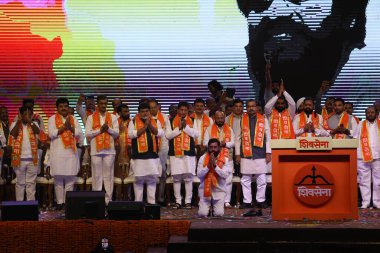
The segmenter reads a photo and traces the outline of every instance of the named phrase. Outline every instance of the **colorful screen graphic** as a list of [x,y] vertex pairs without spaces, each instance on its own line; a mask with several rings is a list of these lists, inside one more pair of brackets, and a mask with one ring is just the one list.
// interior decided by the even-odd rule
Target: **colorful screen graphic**
[[326,95],[341,96],[355,105],[355,114],[363,117],[365,107],[380,98],[380,14],[380,0],[361,1],[321,0],[298,1],[230,0],[56,0],[0,0],[0,104],[7,106],[12,119],[25,96],[36,98],[36,110],[45,117],[50,116],[55,110],[55,99],[60,96],[68,97],[73,107],[80,93],[90,95],[105,94],[112,98],[119,97],[130,105],[132,112],[136,112],[138,100],[142,97],[156,97],[166,113],[170,104],[183,100],[193,101],[197,97],[208,97],[207,82],[213,79],[219,80],[225,87],[236,88],[236,97],[244,99],[262,97],[263,72],[265,67],[264,53],[270,54],[274,78],[282,78],[289,92],[297,98],[303,94],[312,96],[318,89],[321,81],[328,79],[333,84]]

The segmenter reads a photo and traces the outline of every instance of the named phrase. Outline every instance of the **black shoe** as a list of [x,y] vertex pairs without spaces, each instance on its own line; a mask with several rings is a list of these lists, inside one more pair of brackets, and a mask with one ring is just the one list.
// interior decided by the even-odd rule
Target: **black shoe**
[[269,206],[265,201],[263,202],[259,202],[257,203],[257,207],[261,209],[265,209],[269,207]]
[[252,204],[250,203],[245,203],[243,202],[239,207],[239,209],[243,209],[252,208]]
[[187,203],[182,207],[185,209],[192,209],[191,203]]
[[243,217],[253,217],[262,216],[263,214],[262,215],[262,211],[261,209],[257,210],[253,209],[243,214]]
[[181,209],[181,205],[178,203],[176,203],[172,205],[171,208],[174,209]]

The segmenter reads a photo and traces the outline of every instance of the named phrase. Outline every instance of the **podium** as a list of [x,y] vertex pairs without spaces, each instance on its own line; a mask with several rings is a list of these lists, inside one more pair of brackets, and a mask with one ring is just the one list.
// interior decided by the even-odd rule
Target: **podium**
[[337,140],[329,138],[317,138],[310,138],[271,140],[272,156],[272,216],[273,220],[331,220],[358,219],[358,211],[357,170],[357,152],[358,140],[352,139]]

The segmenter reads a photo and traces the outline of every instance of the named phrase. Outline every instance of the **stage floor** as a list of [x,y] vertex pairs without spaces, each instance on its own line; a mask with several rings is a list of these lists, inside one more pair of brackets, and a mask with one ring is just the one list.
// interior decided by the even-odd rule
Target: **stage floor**
[[[331,221],[312,221],[308,220],[300,221],[273,221],[271,218],[271,208],[269,207],[263,210],[263,216],[259,217],[244,217],[241,215],[249,209],[237,209],[235,208],[225,209],[225,215],[222,217],[200,218],[197,216],[198,208],[186,209],[181,209],[177,210],[166,207],[161,207],[161,220],[188,220],[192,222],[216,222],[218,221],[235,223],[236,222],[268,224],[272,224],[280,227],[288,225],[304,225],[308,226],[328,224],[336,226],[353,227],[375,227],[380,228],[380,209],[359,209],[359,220]],[[49,210],[45,211],[41,210],[39,219],[43,221],[65,220],[64,211],[57,211]]]

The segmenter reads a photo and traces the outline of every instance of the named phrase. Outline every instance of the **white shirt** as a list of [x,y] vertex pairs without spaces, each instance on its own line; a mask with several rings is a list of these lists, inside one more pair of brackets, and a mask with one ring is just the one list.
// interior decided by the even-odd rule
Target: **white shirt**
[[[296,109],[296,104],[292,97],[291,98],[290,94],[285,91],[283,94],[288,104],[288,109],[291,119],[293,119],[295,115]],[[272,109],[273,109],[279,97],[277,95],[273,97],[266,103],[265,108],[265,113],[269,120],[270,118],[272,113]]]
[[360,122],[358,126],[355,130],[352,137],[358,139],[359,143],[359,146],[357,150],[357,158],[359,159],[363,159],[362,154],[362,147],[360,138],[362,131],[363,126],[363,122],[367,121],[367,127],[369,138],[370,143],[369,143],[371,150],[373,159],[379,159],[380,157],[380,136],[379,130],[380,132],[379,125],[378,127],[376,120],[372,123],[366,120],[364,120]]
[[[87,119],[85,130],[86,132],[86,138],[90,139],[91,151],[91,155],[112,154],[116,154],[115,149],[114,143],[114,139],[118,137],[119,135],[119,128],[118,121],[116,116],[110,113],[112,124],[112,128],[110,125],[107,131],[111,136],[110,141],[111,146],[110,149],[106,150],[105,149],[98,151],[96,149],[96,139],[95,137],[100,134],[100,128],[96,130],[92,130],[93,122],[93,115],[90,115]],[[104,125],[105,119],[105,115],[101,115],[99,112],[100,118],[100,126]]]
[[[228,116],[227,116],[225,121],[227,125],[228,125],[230,126],[234,132],[234,133],[236,137],[237,132],[239,132],[241,127],[241,123],[242,115],[236,115],[233,113],[232,113]],[[230,124],[231,117],[233,117],[233,123],[231,127],[230,125],[228,124]]]
[[[197,129],[198,133],[199,131],[199,135],[196,139],[199,146],[200,145],[203,143],[202,138],[205,137],[201,135],[201,134],[203,130],[202,128],[203,116],[200,119],[196,116],[194,120],[194,129]],[[213,123],[213,122],[212,118],[209,117],[210,123],[210,127]]]
[[[23,137],[22,144],[22,148],[20,158],[23,159],[29,159],[33,158],[32,154],[31,145],[30,143],[28,129],[26,125],[22,124]],[[12,131],[15,126],[17,122],[18,121],[13,121],[10,128],[10,131]],[[38,139],[38,135],[35,135],[36,139],[37,141]],[[34,122],[33,124],[37,126],[38,128],[38,125]]]
[[[163,133],[161,136],[160,134],[161,142],[161,146],[159,148],[160,152],[161,150],[165,150],[167,151],[169,147],[168,141],[164,134],[165,133],[166,129],[170,123],[168,116],[166,114],[162,113],[162,114],[164,118],[165,126],[160,125],[162,128]],[[159,119],[158,121],[157,116],[153,116],[154,119],[158,122],[159,122]]]
[[[317,114],[317,115],[319,119],[319,123],[318,128],[315,129],[315,136],[320,137],[329,137],[330,135],[330,133],[323,128],[323,119],[321,115],[319,114]],[[300,114],[296,114],[293,121],[293,126],[296,138],[304,134],[304,128],[299,128],[300,118]],[[307,118],[306,123],[312,122],[312,115],[308,115]],[[308,134],[307,132],[307,137],[312,137],[312,133],[310,131]]]

